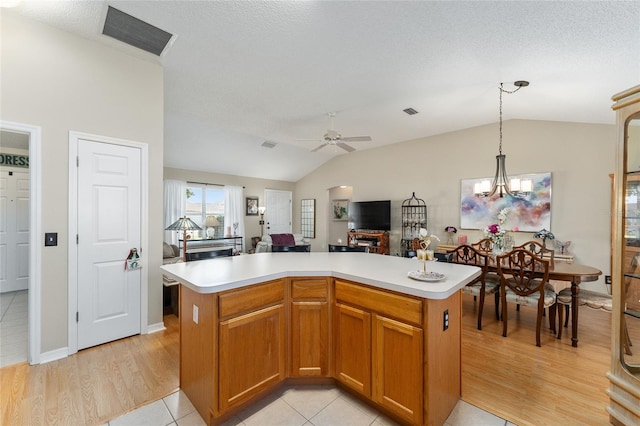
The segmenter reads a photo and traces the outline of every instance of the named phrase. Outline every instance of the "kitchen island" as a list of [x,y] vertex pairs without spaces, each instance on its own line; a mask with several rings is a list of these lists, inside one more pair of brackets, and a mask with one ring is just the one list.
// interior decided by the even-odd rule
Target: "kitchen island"
[[162,266],[163,273],[180,282],[180,385],[207,424],[218,424],[286,383],[336,383],[403,424],[442,425],[460,397],[461,288],[481,273],[476,267],[435,262],[427,262],[428,271],[444,274],[444,278],[433,283],[408,279],[408,273],[422,268],[423,263],[412,259],[356,253],[261,253]]

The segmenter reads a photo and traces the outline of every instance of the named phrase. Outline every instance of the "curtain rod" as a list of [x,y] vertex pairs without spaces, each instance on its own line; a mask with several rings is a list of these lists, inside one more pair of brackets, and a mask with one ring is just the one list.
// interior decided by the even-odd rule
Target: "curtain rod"
[[[185,182],[188,184],[198,184],[208,186],[218,186],[222,187],[226,185],[221,184],[217,184],[200,182],[190,181]],[[241,187],[244,189],[247,187],[243,186]]]

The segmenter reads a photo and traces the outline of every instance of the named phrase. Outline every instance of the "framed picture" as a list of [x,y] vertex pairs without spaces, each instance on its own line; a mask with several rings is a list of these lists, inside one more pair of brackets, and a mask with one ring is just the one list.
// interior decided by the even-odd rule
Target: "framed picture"
[[246,216],[257,216],[258,214],[258,197],[246,197]]
[[476,197],[473,193],[474,183],[481,179],[462,179],[461,184],[461,229],[481,229],[497,221],[498,213],[504,208],[508,208],[510,213],[507,218],[505,225],[510,229],[516,228],[520,231],[529,232],[536,232],[542,229],[551,230],[551,173],[545,173],[525,174],[514,177],[532,179],[533,189],[528,196],[521,198],[506,196],[502,198],[496,195],[488,198]]
[[332,216],[333,220],[338,221],[348,221],[348,211],[349,199],[338,199],[336,200],[332,200]]

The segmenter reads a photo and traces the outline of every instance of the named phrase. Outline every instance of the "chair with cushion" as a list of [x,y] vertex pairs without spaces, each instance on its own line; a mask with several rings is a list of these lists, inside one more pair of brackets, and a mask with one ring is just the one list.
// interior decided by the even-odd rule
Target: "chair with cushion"
[[453,257],[452,253],[447,253],[435,252],[434,254],[434,258],[438,261],[440,262],[451,263]]
[[[163,314],[173,313],[177,316],[179,314],[178,309],[178,290],[177,281],[163,274]],[[163,258],[162,265],[183,262],[182,258],[180,254],[180,250],[177,245],[165,243],[164,241],[163,246]]]
[[474,296],[474,300],[479,295],[480,299],[478,309],[478,315],[477,326],[478,330],[482,330],[482,318],[485,295],[489,295],[493,294],[495,298],[495,308],[496,318],[499,319],[499,285],[496,281],[486,282],[485,278],[487,273],[488,265],[488,256],[468,245],[462,245],[447,253],[450,254],[452,263],[471,265],[477,266],[481,268],[481,275],[465,286],[461,291],[465,294],[470,294]]
[[555,265],[554,262],[555,250],[547,248],[542,244],[535,240],[531,240],[524,243],[518,246],[514,246],[513,249],[525,249],[533,253],[537,256],[544,259],[548,257],[550,265],[549,266],[550,270],[553,270]]
[[[553,270],[555,266],[554,255],[555,257],[555,252],[553,249],[549,249],[539,242],[534,240],[530,240],[518,246],[514,246],[513,249],[525,249],[544,259],[549,259],[549,266],[550,270]],[[517,306],[517,310],[521,309],[519,303]],[[543,310],[543,317],[546,313],[546,310]],[[556,291],[556,288],[550,287],[552,290]],[[548,281],[546,284],[549,286],[551,285]]]
[[309,243],[304,245],[273,245],[271,248],[273,253],[284,252],[310,252],[310,247]]
[[329,244],[328,247],[328,251],[331,252],[368,252],[368,247],[364,246],[355,246],[335,245]]
[[262,236],[261,241],[257,242],[255,253],[267,252],[272,252],[272,245],[308,245],[308,241],[304,239],[303,234],[299,233],[285,233],[283,234],[272,234],[268,235],[266,234]]
[[210,259],[218,257],[227,257],[233,255],[233,248],[227,248],[223,249],[218,249],[220,250],[212,249],[193,252],[187,252],[186,256],[187,262],[203,260]]
[[496,258],[497,268],[501,281],[502,318],[503,322],[503,336],[507,337],[508,317],[508,302],[526,306],[537,306],[536,334],[536,345],[541,347],[540,338],[540,332],[544,308],[549,308],[550,329],[555,333],[556,293],[546,285],[548,279],[550,262],[525,249],[519,248]]

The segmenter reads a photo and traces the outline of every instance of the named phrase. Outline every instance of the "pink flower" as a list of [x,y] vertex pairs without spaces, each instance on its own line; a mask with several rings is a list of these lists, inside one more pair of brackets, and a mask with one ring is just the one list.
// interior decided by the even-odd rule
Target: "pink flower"
[[513,228],[512,231],[514,232],[518,232],[519,230],[519,229],[517,226]]
[[489,233],[495,234],[499,233],[499,228],[498,224],[492,224],[490,225],[489,225],[487,229],[488,229]]

